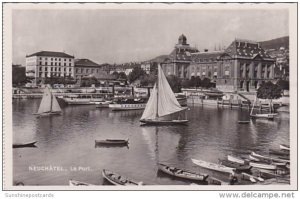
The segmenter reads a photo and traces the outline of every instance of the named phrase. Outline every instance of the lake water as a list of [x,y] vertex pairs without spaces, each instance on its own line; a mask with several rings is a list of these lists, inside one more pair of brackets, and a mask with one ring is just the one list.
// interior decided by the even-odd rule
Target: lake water
[[[30,100],[13,100],[13,143],[22,143],[37,141],[37,148],[21,148],[13,150],[13,183],[22,182],[26,185],[68,185],[69,178],[98,185],[104,185],[108,184],[103,178],[101,174],[102,169],[109,169],[132,179],[150,184],[162,185],[189,184],[191,182],[175,179],[157,171],[157,163],[159,162],[194,171],[206,173],[226,181],[227,177],[217,172],[213,172],[200,168],[192,163],[191,158],[200,159],[218,163],[218,159],[225,159],[227,155],[232,154],[240,156],[248,155],[252,150],[266,155],[269,149],[279,149],[279,144],[289,143],[289,114],[281,113],[274,121],[260,120],[253,121],[249,124],[238,124],[237,120],[248,120],[249,110],[232,109],[210,106],[192,106],[188,112],[189,124],[185,126],[140,126],[139,120],[143,111],[134,111],[112,112],[109,108],[97,109],[94,105],[68,106],[62,108],[63,112],[61,116],[42,117],[38,118],[31,114],[37,112],[40,103],[40,99]],[[95,139],[129,139],[129,147],[113,147],[109,148],[95,147]],[[39,167],[59,167],[60,171],[38,171]]]

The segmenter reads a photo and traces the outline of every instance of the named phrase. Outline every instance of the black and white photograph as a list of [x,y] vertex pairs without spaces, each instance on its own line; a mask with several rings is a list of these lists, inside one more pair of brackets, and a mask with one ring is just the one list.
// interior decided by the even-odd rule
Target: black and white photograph
[[171,4],[155,3],[3,3],[3,166],[3,190],[248,190],[297,190],[297,155],[297,3],[189,3],[177,3]]

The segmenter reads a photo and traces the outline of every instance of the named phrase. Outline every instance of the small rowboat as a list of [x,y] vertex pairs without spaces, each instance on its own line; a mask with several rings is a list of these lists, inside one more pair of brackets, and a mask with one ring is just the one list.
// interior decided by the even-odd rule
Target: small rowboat
[[91,184],[87,183],[74,180],[69,180],[69,186],[93,186],[93,184]]
[[288,163],[290,162],[289,160],[279,159],[271,157],[261,155],[254,152],[252,152],[251,155],[256,158],[260,160],[266,160],[274,162],[284,163]]
[[261,160],[251,155],[249,155],[249,159],[253,161],[258,162]]
[[180,169],[170,166],[169,166],[159,163],[158,165],[158,169],[165,173],[170,174],[168,175],[174,176],[185,179],[197,181],[205,181],[207,179],[208,175],[206,174],[201,174],[185,170]]
[[38,142],[36,141],[34,142],[22,144],[21,143],[15,144],[14,143],[12,147],[14,148],[18,148],[33,147],[37,147],[35,144]]
[[281,175],[279,175],[274,172],[268,170],[260,169],[258,170],[259,172],[260,177],[262,177],[266,179],[275,178],[281,177]]
[[192,159],[192,162],[197,165],[204,168],[208,169],[222,172],[229,173],[233,174],[235,170],[235,168],[226,167],[226,166],[218,164],[208,162],[201,160]]
[[95,144],[98,145],[128,145],[129,143],[129,139],[125,140],[119,139],[107,139],[105,140],[95,140]]
[[289,156],[290,154],[291,153],[287,150],[275,150],[271,149],[270,148],[269,153],[272,154],[280,156]]
[[258,168],[272,170],[276,170],[277,168],[277,166],[275,165],[268,164],[258,163],[250,162],[249,165],[253,167]]
[[242,172],[251,171],[249,170],[253,167],[249,165],[240,164],[240,163],[233,162],[226,160],[220,160],[222,166],[223,165],[231,168],[235,168],[237,170],[235,171]]
[[244,160],[241,158],[230,155],[227,156],[228,161],[235,162],[241,164],[245,164],[245,160]]
[[239,124],[249,124],[251,122],[249,121],[238,121]]
[[136,182],[127,178],[116,173],[112,172],[108,170],[103,169],[102,174],[104,178],[114,185],[130,186],[134,186],[143,185],[143,182]]
[[277,114],[275,113],[268,113],[264,114],[250,114],[250,117],[254,119],[264,119],[273,120]]
[[247,180],[248,180],[254,183],[258,181],[264,182],[263,181],[265,180],[263,178],[251,175],[247,173],[241,173],[242,179]]
[[282,144],[280,145],[280,149],[285,150],[291,151],[290,150],[290,146]]

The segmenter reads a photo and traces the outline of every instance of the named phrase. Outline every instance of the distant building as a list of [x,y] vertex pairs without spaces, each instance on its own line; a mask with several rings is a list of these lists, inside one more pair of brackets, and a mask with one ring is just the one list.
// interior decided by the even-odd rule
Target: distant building
[[69,55],[63,52],[44,51],[40,51],[26,56],[26,75],[29,76],[34,77],[34,81],[36,85],[38,83],[40,82],[46,78],[53,77],[74,77],[74,56]]
[[102,66],[88,59],[75,59],[75,67],[74,65],[75,71],[74,76],[76,80],[79,80],[83,78],[84,77],[94,77],[98,78],[107,75],[107,72],[103,70]]
[[265,50],[261,48],[260,44],[257,42],[247,40],[235,39],[224,51],[212,51],[204,50],[204,52],[200,52],[196,49],[189,46],[186,42],[186,37],[182,34],[178,40],[178,44],[175,45],[175,48],[168,57],[163,64],[163,70],[166,75],[174,75],[183,79],[189,79],[193,77],[205,78],[209,78],[212,82],[216,83],[216,87],[221,90],[232,91],[237,91],[241,90],[248,91],[257,89],[260,84],[265,81],[273,81],[275,76],[274,73],[275,63],[275,59],[270,56]]
[[165,60],[165,62],[163,66],[163,70],[166,75],[173,75],[177,76],[181,78],[189,78],[188,69],[189,71],[189,66],[192,60],[191,53],[199,52],[196,48],[192,47],[188,44],[187,45],[187,40],[186,36],[182,34],[183,35],[180,35],[178,39],[178,43],[175,45],[174,49],[169,56]]

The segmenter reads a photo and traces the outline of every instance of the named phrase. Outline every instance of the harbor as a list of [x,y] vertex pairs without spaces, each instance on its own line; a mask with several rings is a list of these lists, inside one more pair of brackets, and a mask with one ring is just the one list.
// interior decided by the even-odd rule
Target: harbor
[[[228,183],[228,174],[204,169],[194,164],[191,159],[200,159],[218,164],[220,159],[226,159],[228,154],[240,157],[245,157],[253,151],[259,154],[268,154],[272,150],[279,150],[279,145],[283,143],[289,143],[289,114],[285,112],[280,112],[275,120],[253,120],[248,124],[239,124],[238,120],[249,120],[249,111],[244,109],[227,109],[208,106],[189,106],[188,117],[189,121],[188,125],[172,126],[141,126],[139,121],[144,110],[136,110],[116,112],[106,108],[100,109],[92,105],[68,106],[62,107],[62,115],[47,117],[37,117],[31,114],[37,112],[41,99],[33,99],[21,100],[13,100],[13,142],[18,143],[33,140],[37,141],[34,148],[13,149],[14,183],[22,182],[26,185],[63,185],[68,186],[70,179],[81,181],[96,185],[110,185],[107,181],[103,179],[101,173],[104,168],[150,185],[189,185],[192,181],[174,178],[158,170],[157,164],[161,163],[179,168],[184,168],[191,171],[208,174],[209,176]],[[128,147],[95,146],[95,139],[129,139]],[[278,184],[277,183],[289,184],[289,175],[283,175],[262,183]],[[33,166],[40,167],[61,167],[60,173],[46,170],[35,172],[28,169]],[[254,184],[248,180],[239,180],[237,184]]]

